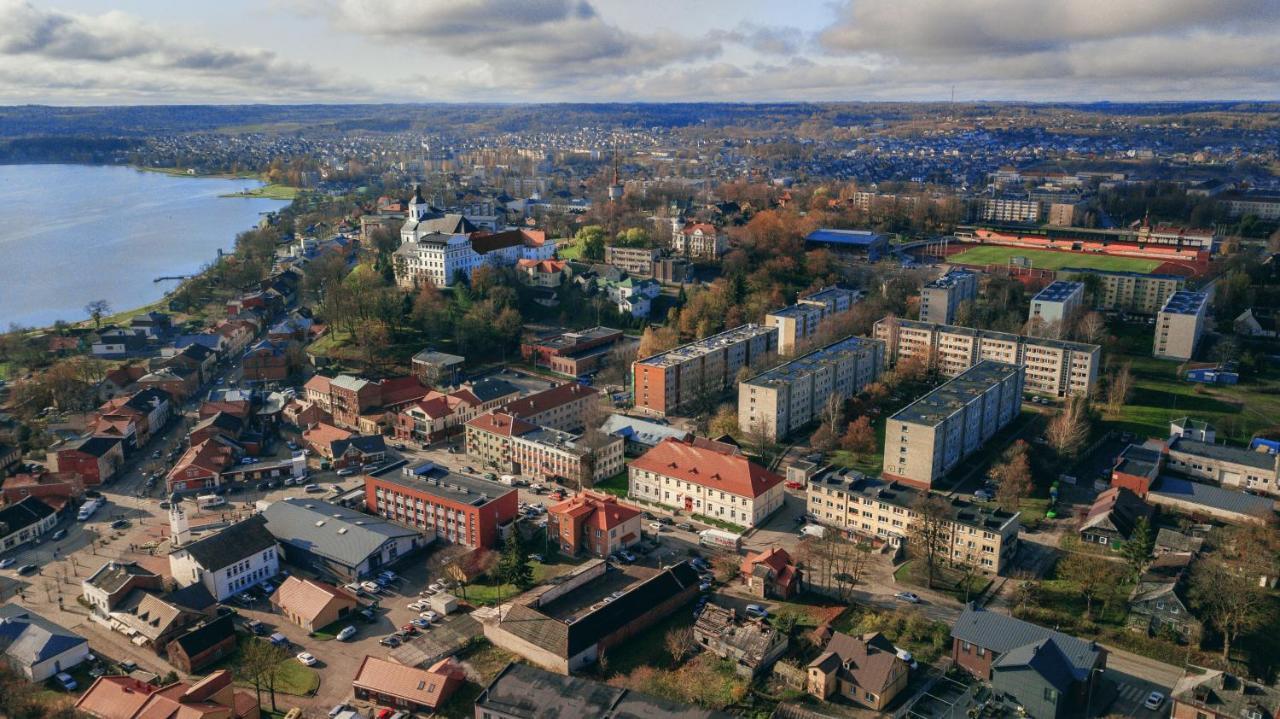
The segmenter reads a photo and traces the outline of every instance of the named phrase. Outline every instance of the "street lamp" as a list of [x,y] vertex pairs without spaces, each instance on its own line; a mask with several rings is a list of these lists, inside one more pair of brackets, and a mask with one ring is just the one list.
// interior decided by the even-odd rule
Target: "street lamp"
[[1095,667],[1090,670],[1088,689],[1087,687],[1087,697],[1084,718],[1089,719],[1092,712],[1092,697],[1093,689],[1096,679],[1096,675],[1102,674],[1106,669]]

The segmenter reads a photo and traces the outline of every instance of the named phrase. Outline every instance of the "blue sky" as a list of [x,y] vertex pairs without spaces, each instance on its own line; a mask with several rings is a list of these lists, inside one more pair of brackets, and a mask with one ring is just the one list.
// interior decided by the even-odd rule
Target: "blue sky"
[[0,103],[133,104],[224,102],[621,101],[941,100],[955,88],[957,99],[1061,101],[1195,99],[1280,99],[1280,2],[1269,0],[638,0],[223,0],[115,0],[0,0]]

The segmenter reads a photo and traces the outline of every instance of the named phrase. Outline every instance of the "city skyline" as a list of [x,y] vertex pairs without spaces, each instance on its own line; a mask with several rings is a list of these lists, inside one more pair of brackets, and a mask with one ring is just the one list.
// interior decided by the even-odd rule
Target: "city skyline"
[[1004,100],[1037,102],[1280,99],[1280,70],[1264,59],[1280,56],[1280,38],[1268,31],[1280,17],[1280,4],[1258,0],[1232,0],[1211,4],[1179,0],[1143,3],[1060,0],[1036,4],[1010,0],[937,0],[771,3],[761,1],[685,3],[663,0],[640,4],[594,0],[467,0],[463,2],[392,0],[277,0],[257,4],[236,0],[213,5],[166,4],[150,0],[121,0],[108,9],[91,0],[0,2],[0,103],[71,105],[342,102],[874,101]]

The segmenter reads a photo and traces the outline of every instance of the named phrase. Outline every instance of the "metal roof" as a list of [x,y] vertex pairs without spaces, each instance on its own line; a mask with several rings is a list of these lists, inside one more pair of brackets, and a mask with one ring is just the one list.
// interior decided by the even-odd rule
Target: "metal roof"
[[[977,608],[971,604],[962,613],[953,626],[951,636],[987,649],[1002,655],[1050,640],[1061,653],[1076,680],[1083,681],[1097,661],[1100,649],[1096,643],[1090,642],[1005,615]],[[1030,650],[1021,650],[1015,658],[1029,658]]]
[[1065,302],[1078,293],[1083,293],[1084,283],[1080,282],[1061,280],[1056,280],[1045,287],[1033,297],[1033,301],[1040,302]]
[[364,514],[347,508],[321,501],[295,497],[276,501],[269,505],[263,513],[268,531],[282,543],[292,545],[351,567],[357,566],[370,556],[378,553],[387,542],[398,538],[416,536],[418,532],[379,517]]
[[1207,293],[1181,290],[1171,294],[1166,301],[1160,312],[1170,314],[1194,315],[1202,312],[1207,303],[1208,297]]
[[983,360],[964,372],[898,411],[891,417],[890,421],[936,426],[947,418],[972,402],[977,401],[988,390],[1012,375],[1023,371],[1022,366],[991,360]]

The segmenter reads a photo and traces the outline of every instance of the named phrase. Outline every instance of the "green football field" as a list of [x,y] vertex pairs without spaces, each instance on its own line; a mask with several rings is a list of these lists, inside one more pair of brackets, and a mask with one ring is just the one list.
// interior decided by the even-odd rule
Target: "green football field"
[[1011,257],[1017,256],[1030,258],[1033,269],[1056,270],[1066,267],[1076,267],[1092,269],[1149,273],[1162,264],[1162,260],[1151,260],[1095,254],[1074,253],[988,245],[973,248],[948,257],[948,262],[973,265],[1007,265]]

